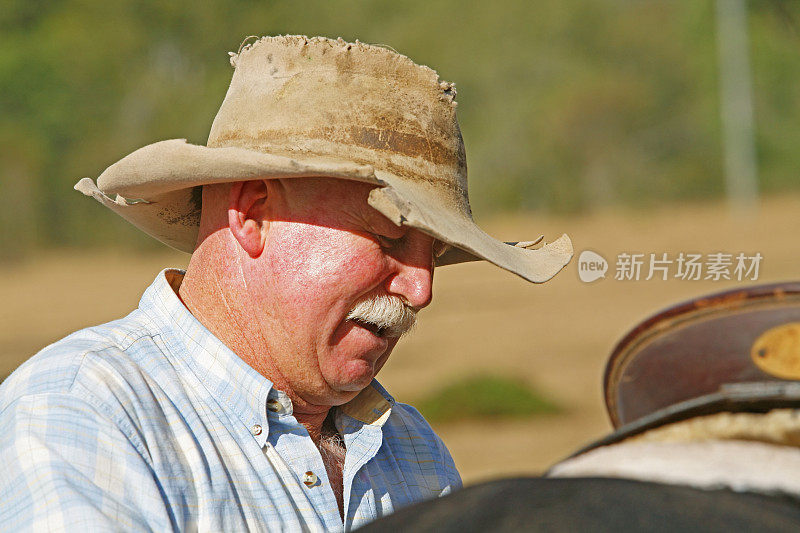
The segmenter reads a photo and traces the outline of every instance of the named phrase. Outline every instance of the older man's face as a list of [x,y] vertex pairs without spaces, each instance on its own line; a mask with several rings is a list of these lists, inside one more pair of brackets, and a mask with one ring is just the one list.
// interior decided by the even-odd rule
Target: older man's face
[[253,311],[269,349],[266,362],[295,393],[313,405],[336,405],[346,402],[367,385],[383,365],[398,340],[398,332],[372,326],[359,319],[349,319],[348,315],[358,303],[379,296],[388,296],[416,310],[425,307],[431,301],[434,238],[416,230],[397,226],[367,204],[368,193],[375,186],[346,180],[302,178],[267,182],[267,234],[263,253],[247,264],[246,278],[250,294],[257,306]]

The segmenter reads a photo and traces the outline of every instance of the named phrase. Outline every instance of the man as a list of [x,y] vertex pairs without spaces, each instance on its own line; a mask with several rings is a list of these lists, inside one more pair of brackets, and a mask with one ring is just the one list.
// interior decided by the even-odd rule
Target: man
[[416,313],[430,302],[434,265],[484,258],[533,282],[545,282],[567,264],[573,250],[567,236],[534,250],[531,242],[513,246],[492,240],[472,223],[467,196],[465,155],[455,116],[454,89],[431,70],[383,48],[318,38],[266,37],[232,55],[235,71],[227,96],[213,124],[207,148],[172,139],[141,148],[107,169],[95,184],[87,178],[75,185],[161,241],[193,254],[186,272],[165,270],[145,293],[138,309],[124,319],[76,333],[44,350],[17,370],[0,388],[0,451],[5,468],[0,475],[0,521],[9,529],[242,530],[349,530],[410,503],[444,494],[460,487],[460,479],[447,449],[415,409],[396,402],[374,379],[402,334],[411,329]]

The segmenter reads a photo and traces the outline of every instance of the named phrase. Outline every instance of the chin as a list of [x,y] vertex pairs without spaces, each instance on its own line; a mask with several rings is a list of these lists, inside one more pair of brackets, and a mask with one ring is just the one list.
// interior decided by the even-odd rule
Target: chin
[[348,322],[338,338],[334,350],[325,355],[321,362],[320,368],[329,387],[333,390],[351,399],[359,392],[369,386],[388,358],[398,340],[397,338],[382,338],[374,335],[363,328],[355,327],[352,323]]
[[374,366],[371,362],[362,360],[352,360],[334,369],[326,379],[329,386],[335,391],[345,393],[357,393],[369,386],[376,373]]

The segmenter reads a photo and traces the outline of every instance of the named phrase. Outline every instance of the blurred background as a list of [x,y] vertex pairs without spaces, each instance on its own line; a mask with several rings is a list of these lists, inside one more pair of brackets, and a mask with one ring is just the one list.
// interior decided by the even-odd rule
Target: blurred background
[[158,140],[181,137],[203,145],[232,73],[227,51],[236,51],[245,36],[293,33],[336,37],[389,46],[437,70],[443,79],[456,82],[459,118],[467,149],[471,200],[477,222],[498,238],[523,241],[543,233],[549,242],[565,231],[572,237],[577,255],[589,248],[610,261],[608,277],[589,284],[580,282],[575,261],[553,281],[536,287],[483,263],[438,269],[434,304],[422,314],[418,330],[396,350],[380,378],[399,400],[420,405],[451,449],[466,481],[538,472],[609,429],[603,405],[601,380],[604,362],[616,340],[645,316],[682,299],[755,281],[614,280],[614,260],[619,253],[762,253],[759,282],[795,278],[800,179],[800,3],[775,0],[617,1],[608,0],[463,2],[452,0],[294,1],[0,0],[0,295],[0,377],[47,344],[74,330],[127,314],[161,267],[186,265],[189,256],[168,250],[71,187],[82,177],[93,177],[132,150]]

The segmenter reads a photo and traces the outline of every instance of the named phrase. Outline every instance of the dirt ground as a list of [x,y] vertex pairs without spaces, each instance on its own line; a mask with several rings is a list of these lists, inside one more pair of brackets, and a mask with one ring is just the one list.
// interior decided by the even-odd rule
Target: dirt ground
[[[722,203],[662,207],[641,211],[610,211],[572,217],[518,216],[479,221],[490,234],[506,240],[527,240],[541,233],[550,241],[564,231],[573,238],[577,258],[560,275],[545,285],[533,285],[483,262],[445,267],[436,271],[434,304],[420,315],[420,323],[413,336],[401,343],[380,376],[383,383],[401,401],[412,403],[425,393],[460,376],[489,372],[523,377],[565,408],[563,413],[524,421],[473,421],[435,427],[452,452],[466,482],[473,483],[487,478],[537,473],[610,429],[603,403],[601,378],[605,360],[617,340],[634,324],[664,307],[691,297],[754,281],[615,281],[614,266],[618,253],[731,253],[763,254],[758,283],[796,278],[800,246],[797,242],[800,196],[770,198],[762,202],[757,213],[731,215]],[[188,257],[178,253],[145,254],[115,250],[111,252],[44,252],[25,262],[0,266],[0,376],[8,373],[43,346],[76,329],[120,317],[134,308],[141,293],[163,266],[185,266]],[[611,263],[607,278],[588,284],[578,280],[577,255],[588,248],[604,256]]]

